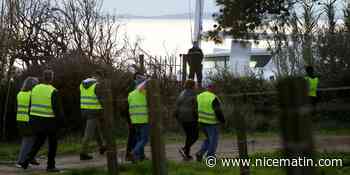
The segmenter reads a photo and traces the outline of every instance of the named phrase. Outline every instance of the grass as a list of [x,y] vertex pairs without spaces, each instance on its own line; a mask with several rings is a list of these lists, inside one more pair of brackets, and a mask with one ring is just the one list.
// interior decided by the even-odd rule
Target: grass
[[[225,175],[239,175],[239,167],[234,167],[230,168],[218,166],[214,168],[210,168],[206,166],[202,163],[194,162],[186,163],[182,162],[180,163],[172,161],[168,161],[168,169],[169,175],[218,175],[216,174]],[[134,164],[122,165],[120,168],[120,175],[152,175],[152,161],[145,161],[145,162]],[[286,175],[285,169],[281,168],[261,167],[252,167],[251,170],[251,174],[253,175],[257,174],[262,175]],[[64,175],[106,175],[108,174],[106,170],[102,168],[89,168],[91,169],[75,170],[68,172],[64,173]],[[321,168],[317,169],[318,174],[346,175],[350,174],[350,167],[328,167],[326,168]],[[346,162],[350,162],[350,153],[324,153],[316,155],[319,158],[342,158]],[[262,157],[271,158],[280,158],[282,153],[276,152],[275,153],[271,153],[255,154],[250,157],[255,158],[264,158]]]

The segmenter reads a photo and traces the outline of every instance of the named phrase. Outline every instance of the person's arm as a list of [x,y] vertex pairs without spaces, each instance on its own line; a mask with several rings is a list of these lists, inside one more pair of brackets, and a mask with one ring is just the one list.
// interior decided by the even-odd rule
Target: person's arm
[[212,106],[214,110],[216,116],[219,122],[224,123],[225,123],[225,119],[223,114],[219,100],[216,98],[215,99],[212,104]]
[[52,108],[55,116],[60,126],[61,125],[64,123],[63,105],[62,107],[61,99],[59,95],[59,93],[56,89],[55,91],[53,91],[51,99],[52,103]]
[[104,105],[104,99],[103,101],[104,97],[104,93],[102,91],[103,87],[102,89],[102,84],[100,83],[98,83],[96,84],[95,93],[99,102],[103,107]]

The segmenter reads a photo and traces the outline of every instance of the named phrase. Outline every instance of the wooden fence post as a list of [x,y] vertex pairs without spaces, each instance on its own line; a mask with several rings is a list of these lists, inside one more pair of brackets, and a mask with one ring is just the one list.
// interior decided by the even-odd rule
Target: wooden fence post
[[[302,158],[311,159],[313,158],[313,141],[312,134],[311,119],[309,115],[307,115],[309,112],[307,102],[307,88],[306,81],[302,78],[289,78],[278,81],[278,94],[280,105],[282,111],[280,116],[280,120],[282,135],[284,152],[285,156],[290,160]],[[310,166],[303,166],[294,166],[286,167],[288,175],[310,175],[314,174],[314,168]]]
[[161,133],[161,117],[162,113],[161,112],[160,93],[160,89],[158,81],[153,79],[154,80],[149,80],[146,85],[147,101],[150,126],[151,140],[152,162],[153,170],[152,168],[153,173],[151,174],[156,175],[166,175],[167,173],[167,169],[165,152],[165,148]]
[[182,57],[182,81],[183,85],[186,80],[187,78],[187,56],[188,58],[187,54],[183,54]]
[[140,55],[139,56],[140,69],[141,73],[143,73],[144,75],[145,71],[144,59],[144,55],[142,54]]
[[[237,138],[237,142],[239,153],[239,158],[242,160],[247,160],[249,159],[248,152],[247,140],[246,127],[246,123],[244,114],[243,114],[241,110],[236,117],[236,122]],[[249,175],[250,173],[250,171],[249,166],[244,166],[240,165],[240,175]],[[243,97],[243,101],[239,100],[238,101],[243,102],[243,105],[247,105],[247,97],[244,93]],[[234,103],[237,106],[242,104]]]
[[102,129],[103,134],[103,138],[104,138],[106,142],[106,146],[107,150],[106,153],[108,172],[111,175],[115,175],[119,174],[118,167],[117,153],[117,149],[114,137],[113,136],[114,121],[113,120],[113,102],[111,88],[111,80],[109,79],[104,79],[104,82],[102,83],[103,93],[104,106],[103,121],[101,131]]

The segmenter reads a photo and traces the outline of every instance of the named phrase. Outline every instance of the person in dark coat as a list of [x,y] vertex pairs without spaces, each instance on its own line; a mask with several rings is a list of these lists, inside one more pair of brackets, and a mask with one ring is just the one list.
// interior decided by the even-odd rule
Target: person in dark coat
[[180,154],[183,156],[183,160],[187,161],[193,159],[191,155],[190,156],[190,151],[193,144],[197,141],[198,137],[198,117],[196,109],[197,109],[196,104],[195,82],[192,80],[186,80],[184,87],[184,90],[182,91],[177,99],[176,104],[175,116],[178,121],[181,125],[185,133],[186,137],[184,146],[180,149],[179,150]]
[[204,56],[204,55],[200,47],[199,46],[198,42],[194,42],[193,45],[194,46],[190,49],[189,50],[187,55],[188,55],[187,61],[189,65],[190,70],[189,75],[189,79],[190,79],[194,80],[195,74],[197,78],[198,86],[201,87],[202,85],[202,70],[203,68],[202,63]]

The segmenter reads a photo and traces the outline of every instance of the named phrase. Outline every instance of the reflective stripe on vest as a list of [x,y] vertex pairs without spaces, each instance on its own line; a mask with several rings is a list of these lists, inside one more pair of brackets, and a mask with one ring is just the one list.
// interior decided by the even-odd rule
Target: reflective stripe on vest
[[96,85],[96,83],[95,83],[87,89],[85,89],[81,83],[80,88],[80,105],[81,109],[89,109],[93,110],[102,109],[102,106],[99,101],[95,93]]
[[29,122],[29,110],[30,100],[31,92],[30,91],[24,92],[25,91],[20,91],[17,96],[17,109],[16,120],[20,122]]
[[200,123],[209,124],[216,124],[218,123],[212,104],[216,97],[216,95],[208,91],[204,91],[206,92],[203,92],[197,96],[198,110],[198,116],[199,116],[198,120]]
[[317,77],[313,78],[307,76],[307,77],[304,78],[308,81],[308,96],[315,97],[317,97],[317,89],[319,81],[319,79]]
[[147,104],[146,95],[137,89],[128,94],[128,98],[129,108],[129,112],[132,125],[133,124],[143,124],[148,123],[148,113]]
[[30,111],[30,115],[32,115],[42,117],[46,117],[50,118],[55,117],[52,107],[52,100],[51,102],[52,94],[55,89],[53,86],[44,84],[39,84],[34,87],[32,91],[32,99]]

